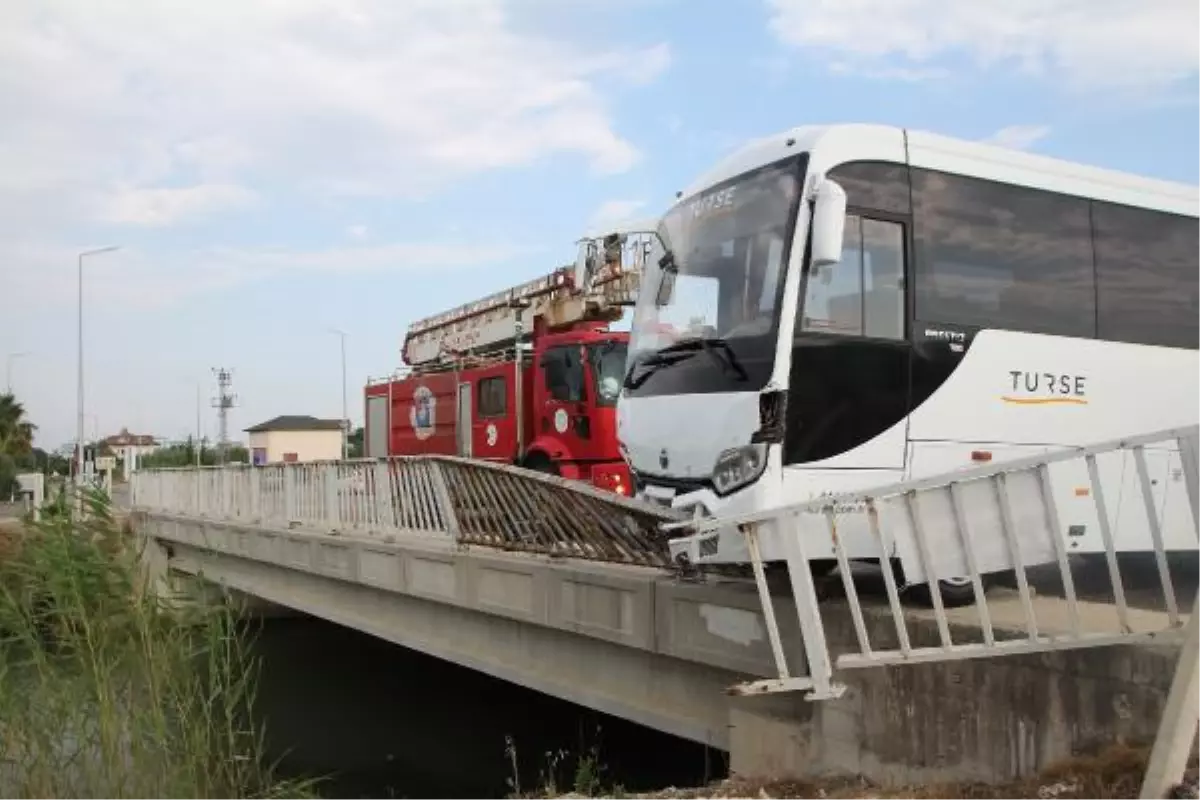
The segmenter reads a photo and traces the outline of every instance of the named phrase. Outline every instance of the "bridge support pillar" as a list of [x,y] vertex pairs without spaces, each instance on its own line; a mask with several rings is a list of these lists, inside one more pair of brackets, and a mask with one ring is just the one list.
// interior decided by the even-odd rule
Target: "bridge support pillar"
[[729,709],[730,747],[730,773],[745,776],[795,776],[810,775],[819,758],[818,708],[804,700],[801,693],[781,694],[731,698]]
[[174,597],[176,593],[171,579],[169,565],[169,556],[166,546],[155,539],[141,534],[137,534],[137,546],[140,550],[141,563],[146,590],[161,598],[166,599]]
[[1138,744],[1151,742],[1166,699],[1162,677],[1178,651],[1173,647],[1111,648],[1089,651],[1063,651],[988,659],[869,668],[843,672],[847,692],[837,700],[806,701],[802,692],[730,699],[730,771],[743,776],[811,778],[826,774],[861,775],[880,785],[917,784],[960,780],[998,782],[1031,775],[1055,762],[1115,742]]

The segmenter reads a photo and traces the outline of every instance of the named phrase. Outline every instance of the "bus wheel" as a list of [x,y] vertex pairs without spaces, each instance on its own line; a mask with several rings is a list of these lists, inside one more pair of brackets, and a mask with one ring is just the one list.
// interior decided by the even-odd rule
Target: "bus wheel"
[[[949,608],[958,608],[962,606],[970,606],[974,601],[974,588],[971,584],[971,578],[944,578],[937,582],[937,588],[941,590],[943,606]],[[930,607],[934,606],[934,596],[930,593],[928,582],[911,587],[910,591],[921,605]],[[988,582],[984,581],[984,592],[988,591]]]
[[[972,582],[969,577],[956,577],[938,580],[943,606],[949,608],[962,607],[973,603],[975,598]],[[933,607],[932,595],[928,584],[924,583],[911,586],[906,591],[920,604],[927,607]],[[903,585],[905,581],[902,568],[899,561],[895,560],[892,564],[898,585]],[[990,582],[987,576],[983,576],[983,584],[985,594]]]

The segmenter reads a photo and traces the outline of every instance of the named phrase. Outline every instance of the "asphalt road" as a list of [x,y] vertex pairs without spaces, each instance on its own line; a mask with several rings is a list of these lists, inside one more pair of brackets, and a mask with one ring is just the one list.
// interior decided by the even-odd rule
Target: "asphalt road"
[[[1132,608],[1163,609],[1164,604],[1158,566],[1152,554],[1123,554],[1117,561],[1127,602]],[[1103,556],[1075,556],[1072,565],[1072,575],[1078,598],[1097,602],[1115,602],[1107,562]],[[1194,601],[1197,593],[1199,559],[1196,552],[1171,554],[1167,558],[1168,569],[1180,608],[1186,612]],[[1031,571],[1032,585],[1042,594],[1058,597],[1066,596],[1056,565],[1043,565]]]
[[[1162,611],[1165,607],[1157,565],[1151,554],[1122,554],[1117,560],[1127,605],[1132,608]],[[1070,558],[1072,579],[1078,600],[1100,603],[1115,603],[1107,562],[1103,556],[1076,556]],[[1168,555],[1168,567],[1180,611],[1187,613],[1196,597],[1200,570],[1200,557],[1194,552]],[[1063,598],[1067,594],[1056,563],[1031,567],[1027,573],[1030,585],[1038,596]],[[856,589],[864,597],[876,596],[886,601],[886,588],[877,565],[857,563],[852,565]],[[1000,587],[1016,588],[1015,578],[997,580]]]

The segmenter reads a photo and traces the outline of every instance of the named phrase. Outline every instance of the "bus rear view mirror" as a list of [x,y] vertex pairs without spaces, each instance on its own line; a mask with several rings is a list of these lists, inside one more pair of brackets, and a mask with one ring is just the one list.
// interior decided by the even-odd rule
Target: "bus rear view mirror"
[[811,264],[814,268],[836,264],[841,260],[847,201],[846,193],[839,184],[829,179],[823,179],[817,190],[812,213]]
[[675,273],[669,269],[664,269],[656,293],[656,305],[659,307],[664,307],[668,305],[672,298]]

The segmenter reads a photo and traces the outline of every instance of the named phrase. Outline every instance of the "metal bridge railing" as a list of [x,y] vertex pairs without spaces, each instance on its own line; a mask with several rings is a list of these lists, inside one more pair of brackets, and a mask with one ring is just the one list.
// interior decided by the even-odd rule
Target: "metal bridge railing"
[[446,456],[429,456],[337,462],[144,470],[133,474],[133,507],[200,518],[380,537],[402,533],[441,534],[461,543],[559,556],[661,567],[670,563],[662,523],[680,519],[669,511],[578,483],[510,466]]
[[[1198,617],[1194,602],[1190,617],[1182,616],[1167,559],[1163,525],[1188,534],[1194,548],[1199,533],[1197,456],[1200,427],[1169,430],[820,499],[750,514],[683,521],[664,526],[676,534],[670,547],[701,563],[705,553],[728,552],[743,543],[755,579],[778,675],[733,686],[736,695],[803,690],[811,700],[837,698],[845,688],[835,679],[837,671],[865,667],[952,660],[1150,641],[1185,641],[1143,792],[1160,797],[1165,781],[1178,778],[1197,728],[1197,679]],[[1066,528],[1056,497],[1091,503],[1088,516],[1099,527],[1113,604],[1082,603],[1077,595]],[[868,627],[847,550],[845,537],[868,530],[879,560],[894,631]],[[831,654],[810,563],[833,549],[856,638],[847,652]],[[1149,614],[1130,609],[1117,555],[1132,542],[1153,553],[1163,613]],[[804,669],[788,663],[765,570],[764,552],[784,560],[803,645]],[[901,603],[901,587],[890,565],[897,558],[907,584],[923,585],[929,592],[937,632],[935,641],[916,641]],[[1017,631],[995,627],[985,590],[988,578],[1002,572],[1014,578],[1023,622]],[[1035,601],[1029,569],[1052,564],[1062,585],[1065,619],[1039,619],[1039,608],[1049,614],[1050,608]],[[967,608],[948,610],[942,598],[941,579],[969,579],[974,594],[974,620]],[[1146,450],[1154,447],[1158,472],[1149,467]],[[1184,485],[1164,479],[1177,473]],[[1121,520],[1134,531],[1117,530]]]

